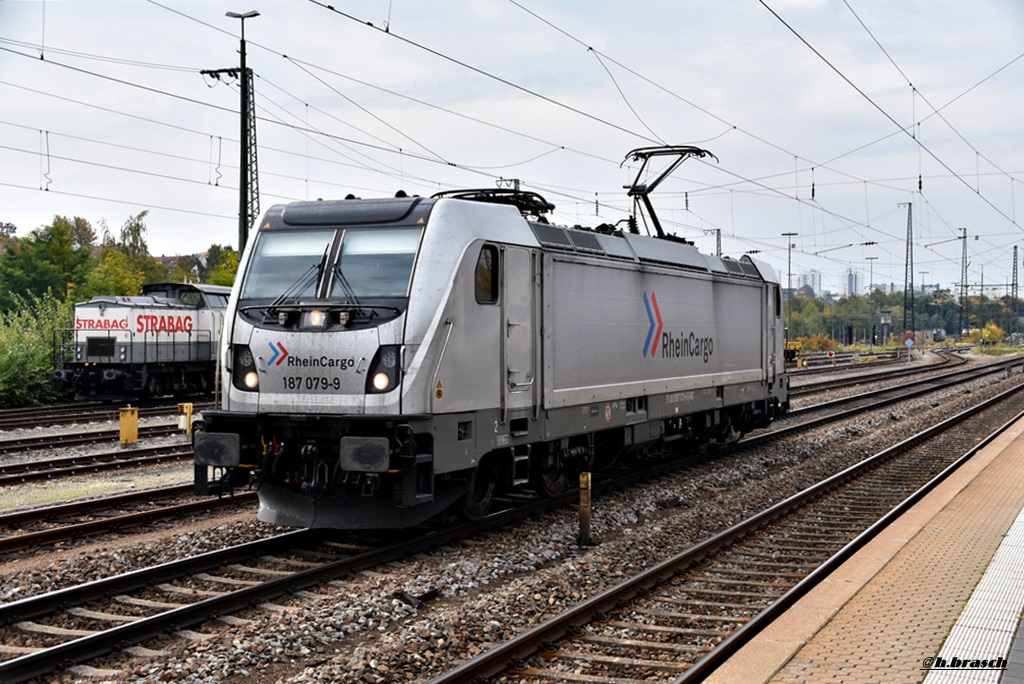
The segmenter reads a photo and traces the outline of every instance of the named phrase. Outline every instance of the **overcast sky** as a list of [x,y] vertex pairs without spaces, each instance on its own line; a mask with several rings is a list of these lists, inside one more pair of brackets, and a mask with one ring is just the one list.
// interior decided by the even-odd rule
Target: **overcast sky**
[[260,11],[245,22],[248,62],[255,75],[261,209],[299,199],[432,193],[459,187],[494,187],[498,179],[515,179],[557,205],[556,222],[589,225],[623,220],[631,207],[624,190],[638,169],[622,162],[631,149],[665,143],[698,145],[719,159],[688,160],[652,196],[667,229],[714,253],[718,231],[725,256],[757,250],[786,279],[788,232],[793,232],[792,274],[821,271],[824,289],[844,294],[848,270],[860,271],[861,282],[904,284],[908,204],[912,204],[914,281],[950,287],[960,280],[962,227],[968,229],[969,283],[1000,295],[1012,281],[1014,245],[1024,245],[1024,7],[1020,0],[694,0],[615,2],[600,0],[365,0],[360,2],[297,0],[0,0],[0,222],[13,222],[22,236],[60,216],[80,216],[115,233],[128,218],[147,209],[148,243],[154,256],[200,252],[212,244],[237,245],[239,104],[237,83],[201,76],[200,71],[238,66],[240,21],[224,13]]

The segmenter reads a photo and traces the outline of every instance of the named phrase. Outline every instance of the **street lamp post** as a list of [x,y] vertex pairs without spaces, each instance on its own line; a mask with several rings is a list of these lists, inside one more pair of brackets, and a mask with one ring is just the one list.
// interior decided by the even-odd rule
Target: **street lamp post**
[[[959,284],[960,314],[958,331],[957,336],[958,340],[962,339],[965,330],[964,325],[970,326],[968,308],[969,304],[967,286],[967,270],[968,266],[967,255],[967,229],[961,226],[961,236],[925,245],[926,248],[960,239],[962,243],[961,275]],[[979,237],[975,235],[975,241]]]
[[789,340],[791,324],[791,312],[792,284],[791,261],[791,255],[793,244],[790,239],[799,234],[795,232],[786,232],[781,235],[787,238],[787,295],[786,299],[787,303],[787,319],[786,340]]
[[[876,256],[868,256],[864,258],[869,261],[869,281],[868,296],[869,302],[874,290],[873,283],[873,262],[879,258]],[[869,353],[873,352],[874,335],[873,322],[873,312],[869,316]]]

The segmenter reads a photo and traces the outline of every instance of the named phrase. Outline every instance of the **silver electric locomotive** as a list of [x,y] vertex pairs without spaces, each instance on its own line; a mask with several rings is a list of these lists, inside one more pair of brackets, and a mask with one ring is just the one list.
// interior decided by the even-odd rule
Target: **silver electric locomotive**
[[275,206],[263,217],[243,259],[230,301],[222,348],[222,397],[219,409],[206,411],[194,441],[197,493],[224,493],[246,484],[258,487],[261,520],[290,526],[363,528],[413,525],[452,506],[471,517],[485,514],[497,489],[526,487],[555,495],[607,453],[730,440],[783,414],[788,406],[781,290],[771,268],[746,256],[739,260],[703,255],[689,243],[603,227],[594,231],[556,226],[543,219],[550,205],[532,192],[482,190],[423,197],[305,202]]

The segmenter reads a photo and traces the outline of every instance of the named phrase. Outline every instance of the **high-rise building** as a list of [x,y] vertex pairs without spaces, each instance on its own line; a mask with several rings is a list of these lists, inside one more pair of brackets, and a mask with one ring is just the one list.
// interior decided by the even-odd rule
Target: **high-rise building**
[[861,285],[861,275],[859,271],[851,268],[846,273],[846,281],[847,285],[846,292],[847,295],[859,294]]
[[815,270],[810,271],[799,275],[799,282],[798,289],[807,286],[814,292],[815,296],[820,296],[823,294],[822,285],[822,277],[821,273]]

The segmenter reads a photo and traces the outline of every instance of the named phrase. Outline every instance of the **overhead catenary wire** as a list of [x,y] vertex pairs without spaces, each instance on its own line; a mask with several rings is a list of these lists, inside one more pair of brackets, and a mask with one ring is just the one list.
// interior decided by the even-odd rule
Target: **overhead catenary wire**
[[[212,27],[212,26],[204,22],[198,22],[206,26],[210,26],[212,28],[216,28],[219,32],[228,33],[216,27]],[[180,15],[192,19],[189,16],[176,10],[171,10]],[[159,3],[150,0],[153,4],[161,7],[165,7]],[[744,177],[740,174],[736,174],[737,178],[742,181]],[[358,141],[350,140],[347,142],[351,142],[354,144],[362,144]],[[449,164],[455,166],[459,166],[465,168],[465,165],[461,165]],[[336,139],[339,139],[339,136],[330,136]],[[296,61],[293,58],[292,61]],[[277,123],[281,123],[279,120]],[[390,150],[393,152],[396,150]],[[320,2],[316,4],[321,4]],[[168,7],[164,9],[169,9]],[[287,123],[283,125],[288,125]],[[194,20],[197,21],[199,20]],[[364,144],[366,143],[361,143]]]
[[[1005,175],[1012,177],[989,158],[981,153],[945,116],[941,112],[941,108],[935,108],[928,99],[918,88],[914,87],[912,81],[864,22],[847,0],[842,0],[846,6],[893,66],[900,74],[911,88],[914,96],[920,96],[922,100],[957,136],[981,158]],[[915,127],[920,125],[915,116],[913,119]],[[1020,59],[1024,53],[1013,60]]]
[[[48,60],[48,64],[66,68],[76,72],[112,81],[128,87],[136,87],[152,93],[160,94],[234,114],[234,110],[209,103],[178,95],[167,91],[138,84],[59,62]],[[258,120],[285,126],[300,132],[319,135],[330,139],[381,151],[398,154],[401,148],[393,147],[386,145],[373,145],[366,142],[327,133],[313,129],[305,129],[301,126],[294,124],[289,124],[278,119],[258,117]],[[434,161],[443,165],[473,171],[474,167],[449,162],[419,155],[412,155],[405,149],[401,154],[415,157],[423,161]],[[1,46],[0,50],[6,50],[20,56],[29,56]]]
[[[748,174],[738,173],[734,176],[735,182],[730,184],[745,193],[749,193],[753,195],[774,195],[774,192],[770,192],[764,188],[753,186],[755,187],[748,186],[742,177]],[[382,144],[380,148],[385,148],[386,153],[389,155],[395,154],[399,154],[399,163],[402,169],[406,169],[407,165],[403,162],[407,161],[405,155],[408,151],[408,149],[402,149],[410,147],[407,145],[400,146],[394,145],[392,150],[386,150],[388,146],[387,144]],[[472,168],[479,170],[496,170],[498,167],[504,169],[509,167],[509,165],[496,166],[492,164],[483,163],[479,165],[472,165]],[[829,187],[829,178],[817,178],[817,186],[820,194],[821,187]],[[592,203],[590,201],[593,196],[593,188],[582,188],[588,204]],[[522,163],[531,159],[535,159],[540,157],[527,155],[523,155],[520,160],[513,160],[513,163]],[[200,22],[226,35],[235,35],[228,31],[225,31],[220,28],[204,22]],[[710,190],[703,190],[699,188],[694,190],[694,195],[699,194],[702,192],[710,192]],[[372,151],[374,157],[381,157],[386,156],[382,153],[379,153],[375,150]],[[825,201],[827,205],[828,197],[821,198],[820,196],[813,199]],[[303,126],[300,125],[294,129],[302,134],[306,134],[300,130]],[[578,153],[587,153],[587,151],[581,150],[573,150]],[[389,24],[391,24],[390,14],[389,15],[388,23],[390,28],[395,28]],[[460,168],[465,171],[468,167],[468,166],[464,164]],[[602,160],[613,163],[617,163],[618,160]],[[315,135],[319,136],[320,132],[314,133],[310,132],[309,135]],[[545,156],[551,152],[542,152],[541,154]],[[430,179],[426,179],[433,182],[437,182],[437,179]],[[542,179],[534,179],[535,184]],[[203,132],[204,136],[209,135],[209,132]],[[734,130],[736,129],[730,126],[728,130]],[[307,124],[305,127],[307,129],[312,128]],[[357,141],[352,144],[358,144],[362,141]],[[559,146],[564,148],[568,149],[568,146]],[[153,2],[154,5],[163,6]],[[770,181],[769,183],[764,183],[764,185],[770,185]],[[336,153],[332,149],[332,154]],[[872,179],[867,179],[873,183]],[[457,116],[462,114],[456,113]],[[736,197],[740,197],[738,193]],[[429,143],[431,141],[424,141]],[[748,187],[741,187],[745,185]],[[612,64],[610,61],[608,64]],[[842,212],[837,212],[841,214]]]
[[309,2],[324,9],[374,30],[379,31],[395,39],[416,47],[440,58],[455,64],[487,78],[494,80],[517,90],[595,122],[650,143],[658,143],[658,140],[629,129],[540,93],[502,77],[457,59],[440,51],[419,43],[394,32],[382,29],[319,0],[306,0]]
[[[738,130],[775,149],[786,153],[794,159],[803,159],[800,155],[794,154],[773,143],[742,129],[661,85],[649,79],[610,57],[605,56],[607,60],[666,93],[671,95],[703,113],[729,125],[734,130]],[[592,47],[569,32],[531,10],[516,0],[509,0],[509,2],[561,34],[599,56],[603,55]],[[736,182],[722,186],[706,186],[704,191],[711,187],[732,187],[738,184],[745,184],[750,180],[740,175],[740,179]],[[838,173],[845,173],[831,168],[827,161],[824,165],[811,163],[811,168],[821,166]],[[822,209],[816,198],[811,199]],[[702,189],[695,189],[693,193],[701,193]],[[800,169],[798,164],[795,172],[799,175]],[[779,173],[774,177],[779,177],[787,174]],[[602,59],[602,65],[607,71],[607,67]],[[866,190],[868,181],[864,180]],[[800,202],[799,197],[794,198]]]
[[[765,0],[757,0],[791,32],[791,33],[862,97],[900,130],[907,134],[907,128],[903,126],[830,61],[776,12],[769,6]],[[955,171],[941,158],[912,134],[908,133],[921,149],[950,173],[967,188],[971,189],[968,181]],[[1008,221],[1023,231],[1024,227],[1019,226],[1015,221],[981,193],[977,191],[976,195],[991,208]]]
[[322,84],[334,93],[385,126],[406,139],[420,147],[424,151],[433,156],[439,161],[447,164],[449,161],[420,141],[410,136],[406,133],[372,112],[358,103],[353,99],[311,72],[300,64],[292,62],[297,67]]
[[[314,133],[318,135],[323,135],[329,139],[342,140],[349,143],[367,146],[366,142],[358,141],[324,133],[322,131],[304,130],[300,126],[292,125],[271,119],[265,119],[271,122],[287,126],[297,131],[308,133]],[[386,146],[371,146],[370,147],[394,153],[395,149],[390,149]],[[761,184],[754,184],[769,192],[775,192],[775,190]],[[224,110],[225,108],[203,102],[202,104]],[[733,174],[738,180],[746,180],[741,174]],[[124,84],[130,86],[134,84],[118,79],[114,79]],[[79,72],[90,74],[92,73],[87,70],[75,68]],[[157,89],[149,88],[145,88],[152,92],[162,92]],[[51,64],[59,64],[52,61]],[[259,120],[266,120],[262,118]],[[448,165],[455,166],[453,164]]]

